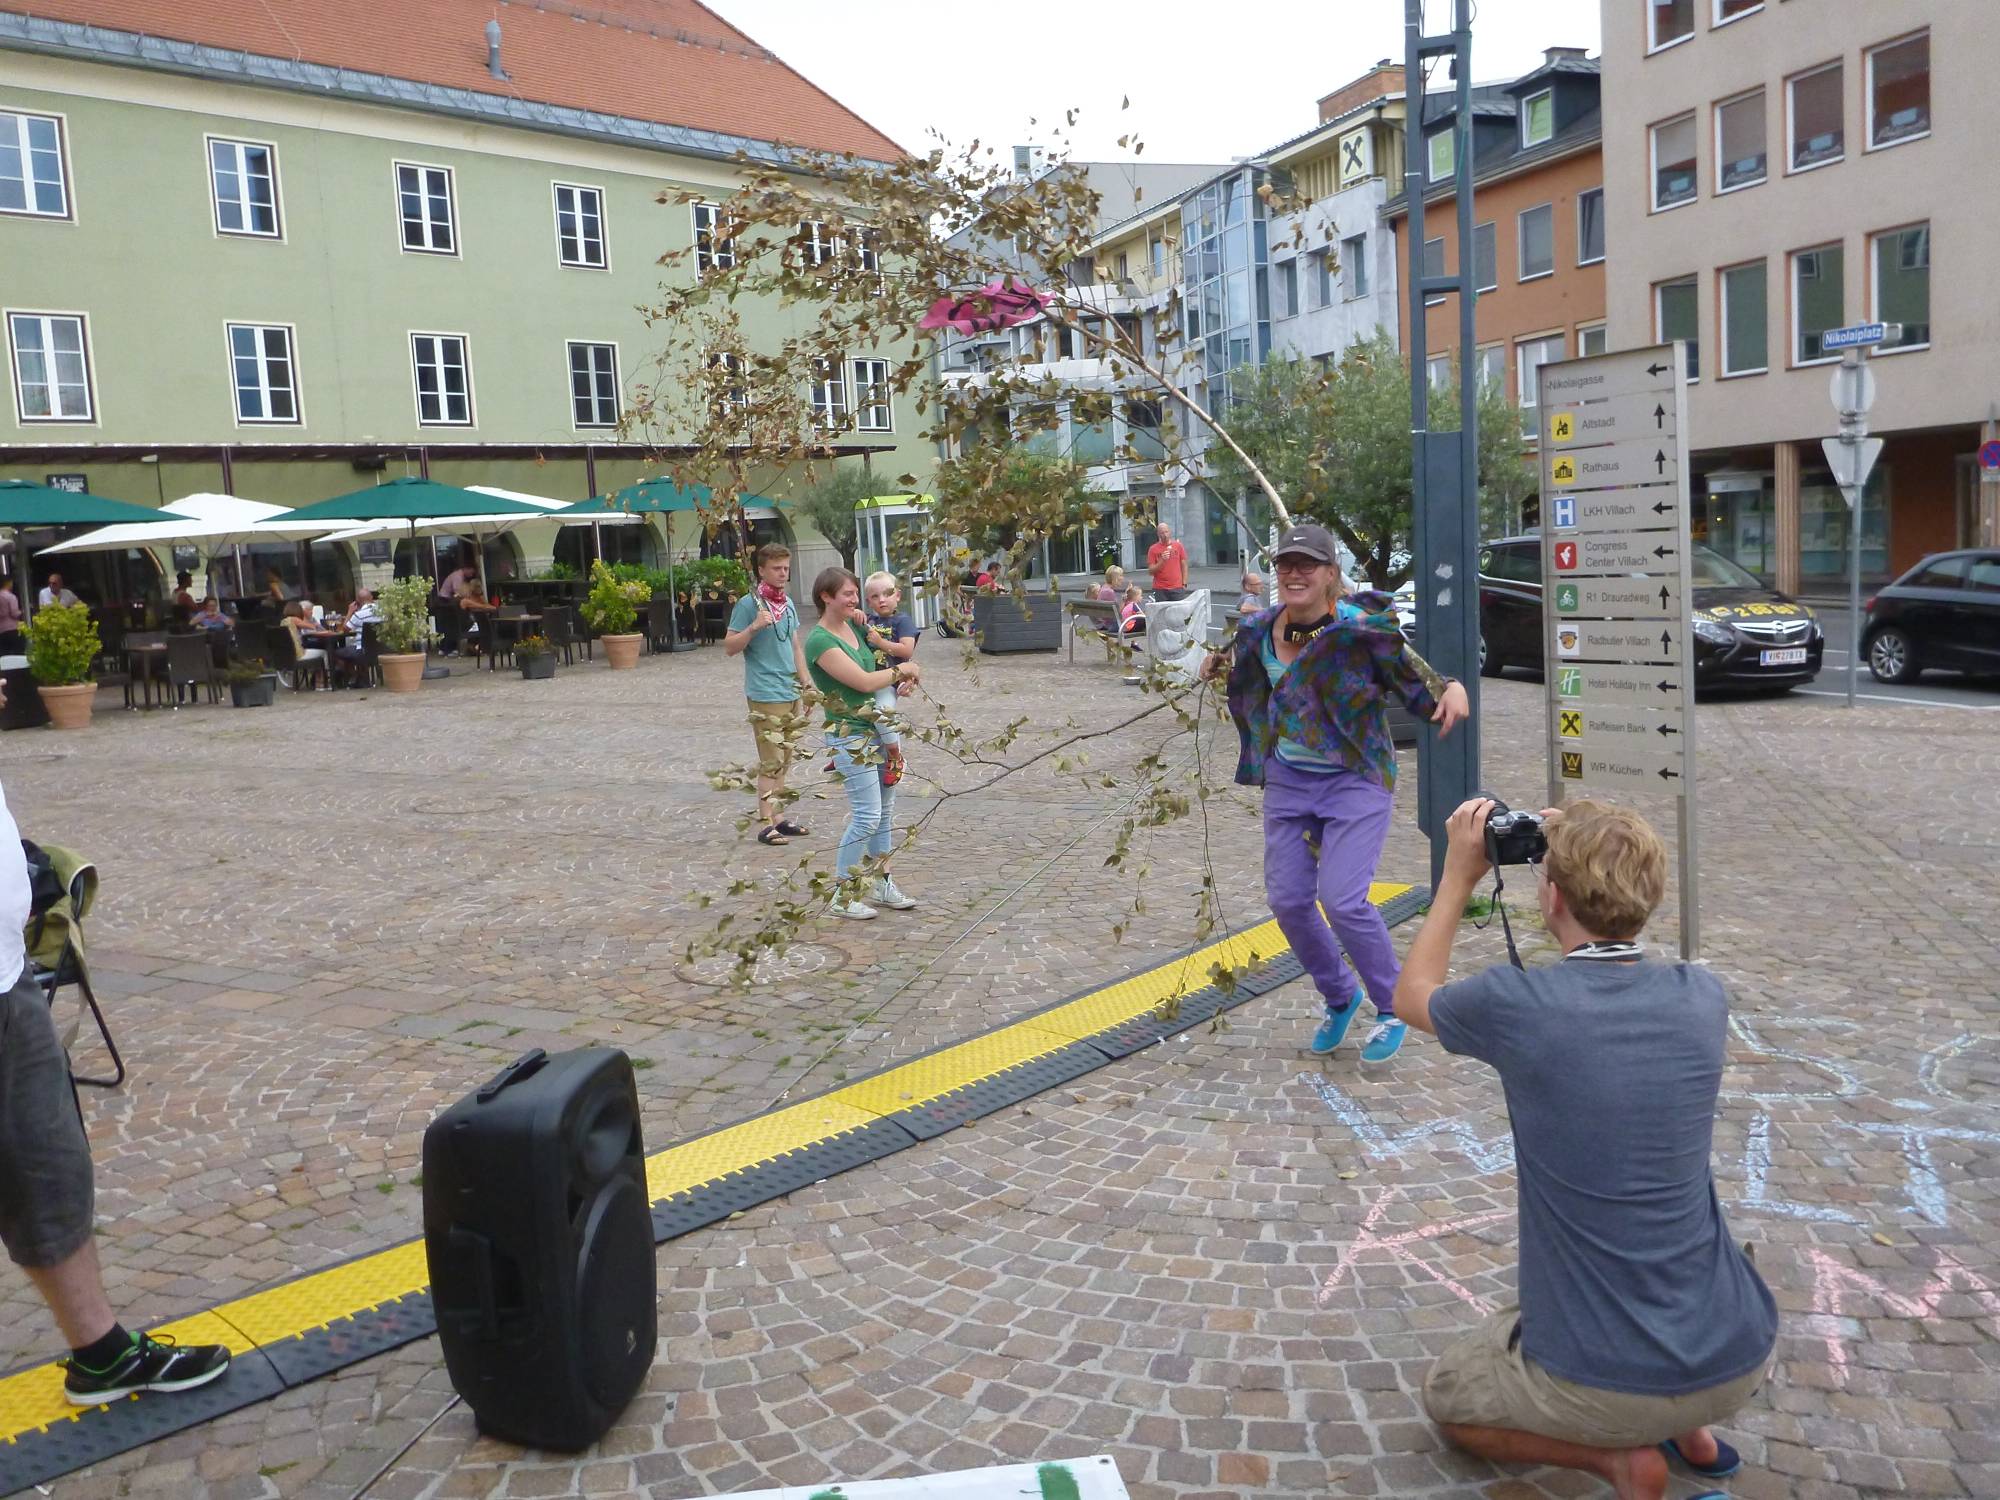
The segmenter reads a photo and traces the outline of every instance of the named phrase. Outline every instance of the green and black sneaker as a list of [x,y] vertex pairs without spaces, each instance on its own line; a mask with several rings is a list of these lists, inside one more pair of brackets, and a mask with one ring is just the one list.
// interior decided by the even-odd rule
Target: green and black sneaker
[[61,1361],[67,1370],[64,1389],[67,1400],[76,1406],[94,1406],[118,1400],[143,1390],[178,1391],[201,1386],[224,1375],[232,1357],[226,1345],[179,1346],[169,1336],[158,1338],[142,1333],[135,1336],[132,1345],[105,1370],[86,1370],[74,1357]]

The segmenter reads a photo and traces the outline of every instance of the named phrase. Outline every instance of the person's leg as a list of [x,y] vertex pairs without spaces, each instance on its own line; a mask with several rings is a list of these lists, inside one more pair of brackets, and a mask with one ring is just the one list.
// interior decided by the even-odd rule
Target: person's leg
[[43,1267],[22,1267],[49,1307],[69,1348],[82,1350],[110,1333],[117,1322],[104,1289],[94,1238],[87,1238],[81,1247],[57,1264]]
[[1441,1423],[1441,1432],[1451,1444],[1492,1462],[1525,1465],[1549,1465],[1594,1473],[1612,1485],[1618,1500],[1661,1500],[1666,1491],[1668,1472],[1665,1456],[1656,1448],[1599,1449],[1530,1433],[1499,1428]]
[[771,736],[784,733],[784,727],[775,711],[784,705],[763,704],[755,700],[747,700],[749,722],[758,758],[757,792],[759,820],[773,829],[780,818],[780,797],[784,784],[783,769],[786,763]]
[[835,873],[843,882],[866,855],[880,818],[882,797],[878,768],[873,759],[859,754],[864,741],[862,736],[842,736],[830,733],[827,739],[849,801],[849,820],[836,850]]
[[1290,768],[1273,756],[1267,764],[1264,803],[1265,860],[1264,871],[1267,901],[1292,950],[1316,985],[1330,1013],[1348,1005],[1357,986],[1321,913],[1318,896],[1322,855],[1322,821],[1317,804],[1320,790],[1313,784],[1325,778]]
[[1338,772],[1320,779],[1328,783],[1319,805],[1324,818],[1318,871],[1318,899],[1327,921],[1360,977],[1377,1012],[1385,1019],[1393,1018],[1393,992],[1401,969],[1384,918],[1369,897],[1391,820],[1394,798],[1388,789],[1358,773]]

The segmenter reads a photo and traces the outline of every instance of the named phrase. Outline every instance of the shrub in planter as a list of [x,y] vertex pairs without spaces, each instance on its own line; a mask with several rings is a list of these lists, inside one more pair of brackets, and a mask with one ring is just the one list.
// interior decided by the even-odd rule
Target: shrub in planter
[[603,561],[592,565],[590,590],[580,607],[581,615],[605,643],[607,663],[614,669],[627,669],[636,665],[641,636],[634,632],[639,608],[651,601],[652,588],[644,581],[620,579]]
[[432,579],[413,575],[388,583],[377,593],[377,637],[384,682],[391,692],[415,692],[421,683],[425,648],[436,635],[429,618],[429,600],[435,586]]
[[520,639],[515,648],[515,654],[523,679],[528,680],[553,679],[556,661],[554,648],[545,636],[533,635]]
[[61,730],[88,726],[96,690],[91,671],[101,647],[98,631],[86,605],[76,604],[43,606],[24,627],[29,670],[35,679],[53,727]]
[[230,689],[232,704],[236,707],[269,706],[274,702],[279,675],[258,658],[248,658],[230,663],[224,670],[223,676]]

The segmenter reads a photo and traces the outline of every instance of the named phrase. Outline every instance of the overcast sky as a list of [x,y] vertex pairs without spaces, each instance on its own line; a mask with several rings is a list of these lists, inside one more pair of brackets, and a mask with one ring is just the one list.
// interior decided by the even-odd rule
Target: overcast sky
[[[960,0],[707,0],[713,9],[907,148],[922,150],[936,129],[951,143],[1046,144],[1068,108],[1080,110],[1071,153],[1080,159],[1123,160],[1117,137],[1136,131],[1149,161],[1220,162],[1261,151],[1316,124],[1316,100],[1388,56],[1400,62],[1404,48],[1401,0],[1158,0],[1145,5],[1031,2],[1014,8]],[[1482,83],[1516,76],[1538,64],[1547,45],[1599,48],[1598,0],[1475,0],[1474,75]],[[1448,26],[1449,0],[1431,0],[1433,28]]]

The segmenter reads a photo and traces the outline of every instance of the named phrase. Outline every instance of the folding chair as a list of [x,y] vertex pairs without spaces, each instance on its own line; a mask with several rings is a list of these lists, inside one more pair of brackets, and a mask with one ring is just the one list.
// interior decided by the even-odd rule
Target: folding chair
[[57,1023],[66,1052],[74,1045],[86,1006],[114,1064],[115,1072],[107,1078],[72,1074],[73,1083],[100,1088],[117,1088],[124,1082],[128,1072],[89,979],[84,950],[82,922],[95,901],[98,885],[97,867],[72,851],[46,844],[41,850],[49,859],[63,890],[60,897],[27,922],[23,935],[34,978],[41,986],[53,1013],[60,989],[67,984],[79,991],[80,1003],[67,1024]]

